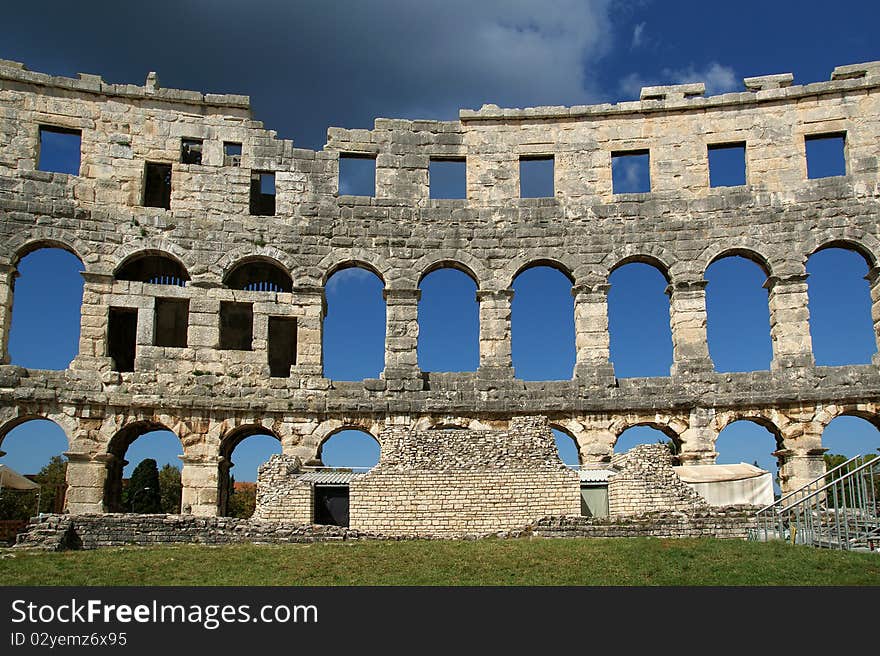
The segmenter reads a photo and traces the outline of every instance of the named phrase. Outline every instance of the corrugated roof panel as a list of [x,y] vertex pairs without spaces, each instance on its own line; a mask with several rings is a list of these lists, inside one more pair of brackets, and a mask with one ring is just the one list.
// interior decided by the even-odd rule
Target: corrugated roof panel
[[580,472],[580,482],[607,482],[609,477],[616,472],[609,469],[582,469]]
[[364,475],[363,473],[353,472],[321,471],[303,473],[297,480],[323,485],[347,485],[353,480]]

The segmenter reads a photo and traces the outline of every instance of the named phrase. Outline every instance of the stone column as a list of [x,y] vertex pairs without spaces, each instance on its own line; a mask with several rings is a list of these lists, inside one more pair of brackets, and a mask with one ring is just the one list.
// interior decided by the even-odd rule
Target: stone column
[[872,267],[864,278],[869,282],[870,287],[871,305],[871,315],[877,348],[877,352],[872,357],[873,364],[880,364],[880,267]]
[[182,489],[181,514],[191,514],[197,516],[216,516],[218,512],[218,488],[219,460],[217,456],[184,456],[180,456],[183,463],[181,475]]
[[514,291],[509,289],[502,290],[478,290],[476,296],[479,305],[480,332],[479,341],[479,370],[483,375],[488,374],[493,377],[512,378],[513,373],[511,350],[511,304]]
[[70,366],[74,369],[109,370],[113,367],[112,359],[108,355],[107,332],[108,328],[109,306],[108,298],[112,291],[114,277],[109,274],[81,272],[84,282],[81,309],[81,321],[78,353]]
[[764,286],[769,290],[770,331],[773,349],[772,371],[794,367],[812,367],[814,363],[809,325],[807,274],[797,274],[784,277],[770,276]]
[[11,361],[9,351],[9,337],[12,319],[13,294],[14,290],[14,281],[18,274],[16,268],[9,264],[0,264],[0,364],[9,364]]
[[385,366],[382,376],[386,379],[414,379],[420,376],[417,351],[419,327],[418,322],[418,305],[421,295],[420,289],[393,289],[385,288],[383,294],[386,304]]
[[302,315],[297,322],[296,363],[292,369],[292,373],[322,377],[323,373],[323,318],[325,314],[325,298],[323,286],[299,286],[293,288],[294,302],[302,309]]
[[109,454],[100,454],[93,457],[86,453],[72,452],[64,452],[68,460],[66,473],[67,491],[64,504],[65,510],[71,514],[102,513],[106,511],[104,504],[104,491],[107,474],[107,458],[115,458]]
[[715,443],[717,436],[712,428],[715,412],[714,408],[702,408],[696,407],[691,410],[687,429],[681,433],[681,451],[678,457],[679,462],[683,465],[692,465],[714,464],[718,455],[715,449]]
[[825,473],[825,464],[823,454],[823,449],[812,450],[792,449],[782,449],[773,453],[779,460],[779,470],[780,488],[783,495],[796,490],[819,477]]
[[576,353],[576,360],[573,378],[588,380],[605,379],[613,385],[614,373],[613,366],[610,360],[610,339],[608,325],[607,295],[610,288],[609,284],[599,284],[594,286],[578,285],[571,288],[574,299],[574,314]]
[[606,428],[588,427],[576,435],[578,446],[580,465],[582,469],[600,469],[609,467],[611,459],[614,453],[614,444],[616,440],[615,434]]
[[676,282],[668,286],[666,291],[670,299],[670,322],[673,346],[673,364],[671,370],[672,376],[714,371],[714,366],[709,355],[706,324],[707,318],[705,295],[706,280]]

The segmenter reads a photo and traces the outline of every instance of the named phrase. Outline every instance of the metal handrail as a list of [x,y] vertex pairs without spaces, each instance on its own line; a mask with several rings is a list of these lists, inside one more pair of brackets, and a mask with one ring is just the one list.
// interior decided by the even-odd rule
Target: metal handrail
[[797,490],[788,493],[782,496],[771,504],[759,510],[758,513],[762,513],[779,504],[791,497],[802,493],[804,489],[824,479],[829,475],[848,465],[863,456],[858,455],[827,471],[820,476],[807,483]]

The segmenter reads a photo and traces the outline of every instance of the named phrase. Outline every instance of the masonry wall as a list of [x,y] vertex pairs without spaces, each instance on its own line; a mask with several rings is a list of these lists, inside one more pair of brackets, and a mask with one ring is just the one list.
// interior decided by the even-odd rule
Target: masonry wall
[[565,467],[559,459],[550,429],[544,417],[521,417],[513,420],[508,431],[433,430],[419,431],[404,427],[387,429],[383,434],[383,452],[379,464],[367,474],[350,484],[350,527],[369,532],[380,531],[389,535],[426,534],[442,536],[476,535],[520,527],[547,515],[577,515],[580,511],[579,480],[577,473]]
[[[791,490],[823,472],[821,431],[834,417],[852,413],[880,422],[879,363],[839,367],[815,367],[810,338],[805,260],[829,244],[852,248],[868,262],[875,334],[880,338],[880,202],[880,62],[837,67],[826,82],[798,86],[788,74],[745,79],[743,92],[706,97],[700,84],[648,89],[638,101],[574,107],[462,110],[455,121],[376,119],[372,130],[330,129],[322,151],[297,148],[252,117],[248,98],[162,88],[154,75],[141,85],[109,84],[96,75],[62,78],[31,71],[19,63],[0,60],[0,363],[0,438],[24,419],[51,418],[69,438],[68,509],[76,513],[108,510],[104,484],[125,455],[113,451],[120,434],[164,427],[179,435],[184,453],[184,507],[197,516],[217,514],[224,449],[240,430],[256,427],[278,436],[286,455],[315,459],[324,438],[341,427],[362,427],[377,436],[384,427],[405,424],[422,428],[454,420],[502,430],[518,415],[543,415],[575,436],[584,465],[608,464],[618,435],[629,426],[651,424],[678,436],[683,462],[713,463],[716,437],[729,422],[747,417],[771,428],[777,439],[783,491]],[[20,258],[40,247],[66,248],[83,262],[84,287],[78,355],[63,372],[31,370],[9,364],[8,341]],[[748,255],[766,269],[773,359],[768,371],[716,373],[706,344],[705,269],[727,252]],[[528,265],[549,262],[571,275],[577,359],[569,380],[522,381],[512,366],[510,320],[513,277]],[[634,261],[652,263],[668,277],[674,362],[669,376],[617,380],[609,358],[607,303],[609,275],[619,264]],[[385,367],[377,378],[352,382],[333,381],[323,374],[324,286],[334,270],[361,265],[382,276],[386,303]],[[469,270],[477,282],[480,307],[480,366],[477,372],[453,374],[420,371],[417,359],[419,278],[440,264]],[[81,163],[76,175],[39,171],[40,126],[81,130]],[[117,372],[108,353],[107,322],[111,307],[138,310],[135,372]],[[846,175],[807,180],[805,141],[811,135],[845,133]],[[254,259],[275,263],[294,280],[290,292],[232,290],[224,281],[236,265]],[[612,152],[649,149],[652,189],[646,194],[614,194],[611,177]],[[746,185],[731,188],[710,188],[707,149],[711,144],[746,142]],[[296,361],[288,377],[269,377],[266,328],[272,316],[297,319]],[[120,267],[148,252],[179,262],[190,278],[183,287],[119,279]],[[222,302],[253,302],[252,350],[219,349],[219,309]],[[156,346],[153,310],[163,297],[190,301],[187,346]],[[467,199],[431,200],[428,170],[432,156],[466,159]],[[347,153],[376,157],[376,196],[341,196],[338,186],[339,157]],[[554,156],[554,197],[518,198],[520,156]],[[145,163],[172,166],[170,209],[143,207]],[[249,184],[255,170],[276,173],[275,215],[250,215]],[[205,141],[202,165],[180,163],[181,139],[196,137]],[[238,167],[222,157],[224,140],[243,144]]]
[[269,460],[258,468],[258,475],[255,510],[252,519],[259,521],[285,521],[306,524],[314,523],[314,486],[309,483],[298,481],[297,477],[302,473],[301,464],[299,458],[274,453]]

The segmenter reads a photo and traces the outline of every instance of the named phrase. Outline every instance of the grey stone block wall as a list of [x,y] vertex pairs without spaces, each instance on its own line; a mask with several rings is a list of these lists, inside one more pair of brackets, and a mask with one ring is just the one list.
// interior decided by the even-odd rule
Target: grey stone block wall
[[[783,490],[793,489],[823,472],[821,431],[836,415],[855,414],[877,420],[880,383],[877,366],[816,367],[812,356],[805,277],[806,257],[826,245],[857,250],[868,261],[875,332],[880,337],[880,278],[877,274],[880,113],[880,63],[837,67],[828,82],[796,86],[787,74],[749,78],[743,92],[706,97],[698,87],[647,89],[640,101],[573,107],[462,110],[457,121],[378,119],[371,130],[331,128],[320,152],[297,148],[252,117],[247,98],[162,88],[153,75],[144,86],[108,84],[95,74],[63,79],[28,70],[20,63],[0,61],[0,361],[7,363],[16,271],[21,257],[42,246],[66,248],[83,261],[84,288],[78,355],[64,372],[49,372],[0,364],[0,438],[26,418],[47,417],[62,426],[69,440],[68,509],[75,513],[106,510],[105,483],[119,469],[114,436],[163,426],[176,433],[184,446],[184,507],[196,515],[216,515],[226,448],[241,430],[260,429],[278,437],[286,455],[315,460],[325,439],[343,427],[365,428],[378,439],[386,427],[455,424],[482,430],[506,430],[514,417],[542,415],[574,437],[584,464],[608,463],[620,432],[633,425],[653,425],[676,437],[683,462],[712,463],[716,436],[731,420],[750,419],[770,428],[777,440]],[[766,271],[773,360],[770,370],[737,374],[715,373],[706,345],[704,272],[714,259],[734,252],[759,261]],[[533,263],[551,263],[570,275],[575,302],[576,364],[569,381],[520,381],[511,365],[510,316],[513,277]],[[617,379],[608,358],[607,309],[608,276],[618,265],[637,260],[659,267],[669,280],[674,363],[667,377]],[[343,384],[323,376],[322,327],[325,283],[333,272],[354,263],[376,272],[384,282],[387,313],[385,368],[378,379]],[[474,373],[438,374],[418,369],[418,284],[422,274],[444,264],[468,271],[477,282],[480,307],[480,369]],[[39,171],[40,126],[79,130],[82,144],[78,175]],[[138,310],[135,372],[117,373],[108,354],[107,322],[111,306]],[[237,264],[255,259],[276,264],[294,280],[290,293],[231,290],[223,281]],[[807,180],[805,137],[845,133],[846,176]],[[224,301],[253,302],[254,330],[252,351],[219,350],[219,306]],[[190,278],[184,287],[120,280],[119,268],[144,253],[159,253],[179,263]],[[710,188],[707,149],[712,144],[745,142],[747,185],[732,188]],[[650,150],[651,193],[614,194],[610,154],[633,149]],[[266,325],[273,315],[297,321],[296,361],[288,378],[269,377]],[[186,347],[155,346],[152,313],[158,298],[190,301]],[[341,153],[376,157],[376,196],[339,196],[338,164]],[[431,200],[429,167],[432,156],[466,159],[467,199]],[[518,198],[519,158],[554,156],[554,197]],[[170,210],[143,206],[145,162],[167,163],[172,169]],[[275,215],[251,216],[248,189],[254,170],[276,174]],[[202,164],[180,163],[182,138],[203,139]],[[223,160],[223,141],[243,144],[238,167]]]

